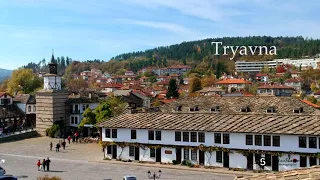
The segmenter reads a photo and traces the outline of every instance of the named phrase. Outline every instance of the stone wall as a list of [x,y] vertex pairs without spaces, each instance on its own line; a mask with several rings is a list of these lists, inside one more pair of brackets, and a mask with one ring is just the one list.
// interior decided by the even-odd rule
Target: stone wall
[[38,137],[39,135],[36,131],[32,131],[30,132],[23,133],[19,134],[16,134],[5,137],[0,138],[0,143],[3,143],[12,141],[16,141],[25,139],[30,138]]
[[37,108],[36,117],[36,129],[39,134],[44,135],[45,135],[45,130],[53,125],[54,122],[62,120],[65,120],[66,114],[66,107],[65,103],[68,99],[68,93],[67,93],[63,91],[38,91],[36,95],[36,110]]

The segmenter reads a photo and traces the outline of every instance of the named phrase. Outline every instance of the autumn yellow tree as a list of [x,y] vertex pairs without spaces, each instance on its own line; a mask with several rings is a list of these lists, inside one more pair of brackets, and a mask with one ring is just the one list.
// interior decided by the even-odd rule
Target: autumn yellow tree
[[41,87],[42,87],[42,80],[38,76],[33,73],[32,69],[27,69],[21,68],[16,70],[15,69],[12,73],[12,75],[8,80],[7,88],[7,92],[8,92],[12,94],[16,92],[23,93],[31,93],[35,91],[37,89]]
[[84,89],[88,88],[88,83],[83,79],[74,79],[70,80],[67,84],[68,91],[69,90],[73,92],[78,92],[82,90],[86,90]]
[[193,93],[197,91],[202,89],[201,85],[201,81],[200,78],[195,77],[195,78],[192,79],[190,85],[189,90],[192,94]]
[[202,87],[206,87],[215,85],[216,81],[216,79],[214,75],[210,75],[212,76],[206,76],[201,79],[201,83]]

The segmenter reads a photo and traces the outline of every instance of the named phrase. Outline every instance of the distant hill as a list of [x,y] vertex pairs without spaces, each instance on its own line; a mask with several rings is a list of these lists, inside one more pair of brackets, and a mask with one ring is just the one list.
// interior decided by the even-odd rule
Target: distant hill
[[5,79],[11,76],[12,72],[12,70],[9,70],[0,68],[0,82]]

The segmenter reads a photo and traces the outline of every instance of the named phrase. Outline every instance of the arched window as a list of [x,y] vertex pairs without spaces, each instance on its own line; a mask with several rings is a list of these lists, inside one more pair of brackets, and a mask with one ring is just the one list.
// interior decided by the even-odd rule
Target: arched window
[[31,112],[31,106],[29,104],[28,108],[28,112]]

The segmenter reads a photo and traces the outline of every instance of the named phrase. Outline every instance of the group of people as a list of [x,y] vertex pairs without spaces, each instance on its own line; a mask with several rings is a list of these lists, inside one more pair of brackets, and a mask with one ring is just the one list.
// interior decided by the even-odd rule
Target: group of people
[[[67,142],[66,144],[66,140],[67,140],[70,145],[71,140],[71,136],[68,136],[67,139],[64,139],[62,142],[61,140],[56,144],[55,149],[56,147],[56,152],[60,152],[59,151],[62,145],[64,151],[66,147]],[[72,142],[74,143],[77,143],[78,141],[78,132],[74,133],[74,134],[72,138]],[[53,145],[52,141],[51,143],[50,141],[50,151],[52,151]]]
[[38,171],[42,170],[45,171],[49,171],[50,167],[51,160],[49,158],[49,156],[47,159],[43,159],[42,164],[40,160],[39,159],[37,163]]

